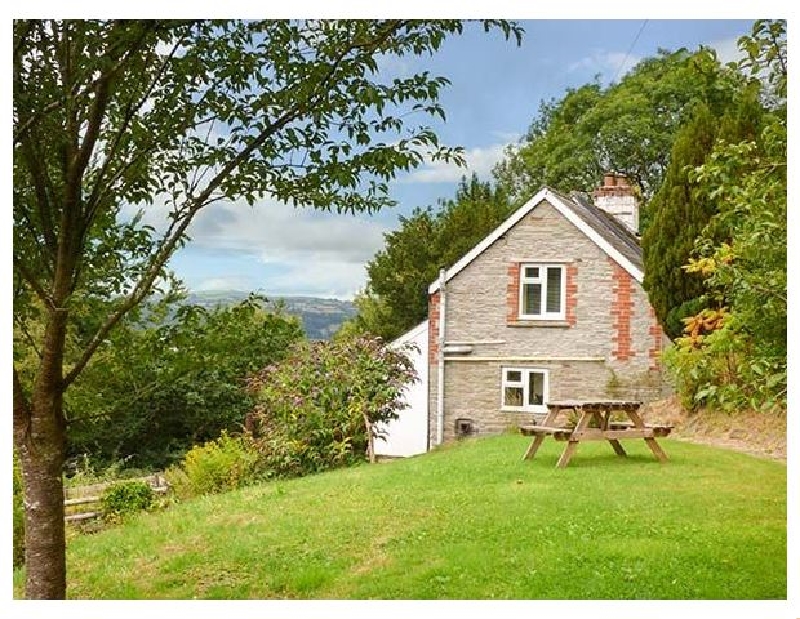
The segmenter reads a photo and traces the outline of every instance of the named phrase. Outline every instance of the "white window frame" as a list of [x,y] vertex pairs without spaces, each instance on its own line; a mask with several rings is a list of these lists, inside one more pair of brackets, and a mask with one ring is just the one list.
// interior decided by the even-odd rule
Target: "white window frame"
[[[544,414],[548,411],[546,407],[549,397],[549,370],[540,368],[501,367],[502,374],[501,383],[501,410],[522,412],[540,414]],[[530,378],[530,373],[536,373],[543,374],[543,403],[540,405],[532,405],[528,404],[529,400]],[[511,387],[522,388],[523,392],[523,402],[522,406],[507,405],[505,401],[506,387]],[[520,372],[521,376],[521,383],[516,381],[508,381],[508,372]]]
[[[520,263],[518,314],[519,318],[525,320],[566,320],[566,265],[562,263]],[[546,308],[547,292],[547,281],[546,272],[547,268],[559,268],[561,273],[560,302],[560,312],[547,312]],[[524,296],[526,284],[540,284],[542,293],[541,300],[542,314],[524,314]],[[526,277],[526,269],[533,267],[539,268],[540,277]]]

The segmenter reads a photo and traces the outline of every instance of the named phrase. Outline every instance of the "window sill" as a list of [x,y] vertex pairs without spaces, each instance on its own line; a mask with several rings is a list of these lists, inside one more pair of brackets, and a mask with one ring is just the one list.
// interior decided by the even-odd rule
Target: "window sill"
[[500,410],[505,413],[516,413],[530,415],[545,415],[547,412],[546,408],[542,409],[526,409],[515,407],[507,407],[503,406]]
[[532,327],[555,328],[570,328],[570,323],[566,320],[549,320],[527,319],[517,319],[519,320],[507,321],[507,327]]

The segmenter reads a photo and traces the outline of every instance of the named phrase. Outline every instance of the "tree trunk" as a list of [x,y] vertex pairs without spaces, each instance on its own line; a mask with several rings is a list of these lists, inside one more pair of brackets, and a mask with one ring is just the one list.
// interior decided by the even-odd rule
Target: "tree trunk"
[[[26,598],[31,599],[64,599],[66,594],[66,570],[63,485],[62,474],[65,455],[63,438],[54,434],[46,438],[44,429],[40,428],[39,437],[31,440],[29,445],[20,448],[20,456],[25,487],[25,522]],[[32,426],[43,425],[36,420],[37,411],[35,404],[32,411]]]
[[29,437],[18,447],[21,462],[25,489],[25,527],[26,595],[27,599],[64,599],[66,594],[66,574],[63,482],[62,474],[65,457],[65,439],[60,420],[62,415],[60,394],[37,393],[32,400]]
[[25,527],[26,595],[27,599],[66,599],[66,557],[63,484],[62,476],[66,453],[66,425],[63,413],[62,378],[62,363],[65,338],[66,312],[55,311],[50,317],[46,330],[43,354],[29,404],[25,399],[15,373],[14,437],[21,461],[25,494]]

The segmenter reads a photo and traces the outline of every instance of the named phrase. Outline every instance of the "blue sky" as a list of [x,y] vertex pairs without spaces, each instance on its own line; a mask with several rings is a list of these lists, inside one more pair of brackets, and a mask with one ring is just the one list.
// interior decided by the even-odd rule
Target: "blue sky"
[[389,186],[398,206],[371,216],[345,216],[314,212],[265,201],[250,207],[245,204],[215,204],[199,215],[190,232],[194,241],[175,255],[169,265],[191,290],[254,289],[269,295],[306,295],[349,299],[366,284],[365,264],[383,244],[383,234],[397,227],[399,215],[407,214],[415,207],[435,204],[438,198],[452,198],[460,176],[473,170],[486,181],[494,164],[503,157],[503,149],[526,132],[542,100],[562,96],[566,88],[583,85],[599,74],[604,85],[624,75],[638,60],[656,53],[658,49],[697,48],[700,44],[714,47],[723,61],[733,60],[737,53],[736,38],[748,32],[753,20],[631,20],[522,20],[526,33],[520,47],[495,32],[487,34],[476,23],[466,28],[463,36],[451,38],[434,57],[400,58],[386,68],[406,74],[423,70],[448,77],[452,83],[441,96],[447,115],[446,122],[430,122],[445,144],[464,146],[469,170],[443,164],[427,165],[400,177]]

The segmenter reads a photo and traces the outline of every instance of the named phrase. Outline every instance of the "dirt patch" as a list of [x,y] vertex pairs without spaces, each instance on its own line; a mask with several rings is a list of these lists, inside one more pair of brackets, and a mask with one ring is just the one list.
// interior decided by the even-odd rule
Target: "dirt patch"
[[675,427],[671,436],[680,440],[731,449],[758,456],[786,461],[786,411],[775,413],[765,413],[753,411],[740,411],[729,413],[705,410],[690,414],[681,407],[676,397],[667,399],[649,403],[642,410],[645,421],[671,424]]

